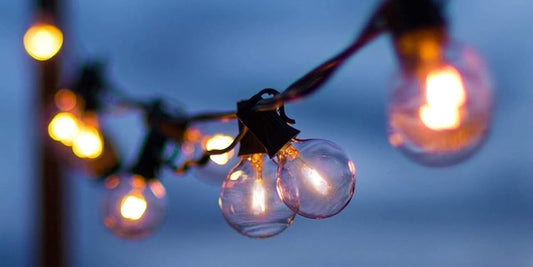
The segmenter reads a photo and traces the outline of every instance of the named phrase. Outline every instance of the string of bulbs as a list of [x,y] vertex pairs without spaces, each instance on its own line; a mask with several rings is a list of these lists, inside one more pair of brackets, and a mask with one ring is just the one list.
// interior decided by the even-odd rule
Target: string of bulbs
[[[278,234],[290,226],[296,215],[314,219],[328,218],[341,212],[353,197],[356,180],[355,164],[339,145],[327,140],[315,139],[302,140],[297,138],[300,131],[293,127],[296,122],[285,113],[284,105],[307,97],[320,89],[345,61],[382,33],[390,33],[400,66],[400,72],[392,92],[388,108],[389,143],[417,162],[431,166],[446,166],[457,163],[471,156],[483,143],[490,125],[492,101],[491,89],[483,65],[473,49],[458,45],[451,41],[443,14],[444,2],[429,0],[385,0],[370,17],[360,34],[347,48],[309,72],[281,92],[270,88],[264,89],[247,99],[238,102],[236,111],[188,115],[182,111],[169,109],[162,100],[141,101],[128,97],[108,83],[100,65],[91,63],[83,67],[75,83],[68,89],[58,90],[55,96],[55,114],[49,123],[48,131],[51,138],[72,149],[73,154],[83,159],[88,170],[94,177],[102,177],[107,191],[103,221],[106,227],[119,236],[132,239],[144,237],[154,231],[164,218],[166,206],[166,194],[163,186],[156,177],[161,167],[170,167],[178,176],[192,170],[209,170],[213,176],[224,178],[219,198],[219,206],[228,224],[239,233],[252,238],[267,238]],[[149,130],[137,161],[128,171],[122,171],[117,154],[101,129],[97,116],[110,106],[123,106],[143,110]],[[51,24],[39,23],[29,29],[24,38],[24,45],[29,54],[37,60],[47,60],[59,52],[62,42],[62,32]],[[238,136],[230,136],[219,132],[212,134],[196,126],[200,122],[238,120]],[[172,154],[165,155],[168,144],[176,145]]]

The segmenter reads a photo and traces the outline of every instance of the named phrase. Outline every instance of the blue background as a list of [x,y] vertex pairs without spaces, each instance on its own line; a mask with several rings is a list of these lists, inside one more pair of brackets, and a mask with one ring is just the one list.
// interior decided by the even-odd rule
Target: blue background
[[[161,176],[169,195],[169,213],[166,222],[152,237],[139,242],[123,241],[110,234],[100,222],[102,187],[73,172],[69,175],[71,263],[75,266],[441,266],[533,266],[533,92],[532,19],[533,2],[528,0],[451,1],[448,9],[452,33],[458,41],[474,45],[484,57],[494,80],[496,104],[491,135],[483,149],[471,159],[455,167],[434,169],[417,165],[388,145],[385,126],[386,95],[397,67],[388,36],[381,37],[352,58],[320,92],[304,101],[287,106],[288,114],[295,118],[303,137],[318,137],[332,140],[344,147],[357,166],[358,178],[354,199],[344,211],[331,219],[316,221],[298,218],[288,230],[275,238],[259,241],[240,236],[226,224],[217,206],[218,188],[206,185],[191,177],[179,178],[166,172]],[[131,0],[69,0],[65,13],[66,51],[75,57],[64,67],[72,73],[76,62],[95,57],[107,59],[110,79],[136,97],[163,96],[184,103],[190,112],[233,109],[236,102],[266,87],[282,89],[306,72],[341,49],[350,42],[379,1],[318,0],[268,1],[235,0],[231,1],[203,0],[157,1]],[[31,20],[31,1],[0,1],[0,94],[3,100],[0,106],[0,170],[0,266],[34,266],[35,238],[36,174],[33,148],[35,133],[33,62],[23,51],[22,37]],[[138,113],[106,117],[106,126],[126,161],[133,161],[145,131]]]

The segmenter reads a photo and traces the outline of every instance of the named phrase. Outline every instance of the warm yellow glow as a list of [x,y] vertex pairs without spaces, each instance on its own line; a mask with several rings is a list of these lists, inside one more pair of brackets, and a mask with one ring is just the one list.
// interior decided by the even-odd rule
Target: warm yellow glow
[[252,204],[251,208],[254,215],[260,215],[265,213],[266,209],[266,191],[264,187],[262,179],[255,179],[254,184],[252,190]]
[[426,81],[426,101],[431,107],[456,108],[464,104],[466,97],[461,75],[455,68],[448,66],[448,67],[430,72],[427,76]]
[[244,172],[241,170],[237,170],[239,171],[236,171],[230,174],[229,179],[232,181],[236,181],[242,176]]
[[426,104],[419,108],[419,116],[423,123],[429,128],[433,130],[444,130],[455,129],[459,127],[461,123],[460,108],[466,101],[466,94],[460,73],[454,67],[449,66],[430,72],[427,76],[425,83],[425,92]]
[[28,29],[24,37],[24,46],[28,54],[35,59],[42,61],[47,60],[51,58],[58,53],[62,45],[63,41],[63,35],[61,31],[56,27],[52,25],[48,24],[36,24]]
[[[218,134],[213,136],[206,141],[205,146],[206,150],[216,150],[223,149],[229,146],[233,141],[233,137],[221,134]],[[212,161],[219,165],[225,165],[233,155],[233,150],[230,150],[232,151],[223,154],[217,155],[211,155],[210,158]]]
[[120,207],[120,212],[122,217],[126,219],[133,220],[135,221],[140,219],[144,215],[147,208],[147,203],[142,195],[133,195],[131,194],[126,196],[121,200]]
[[302,173],[309,183],[313,188],[313,189],[321,195],[324,196],[328,195],[331,189],[331,187],[325,179],[314,169],[304,165],[301,169]]
[[433,130],[444,130],[455,129],[459,127],[461,119],[458,108],[437,108],[427,105],[423,105],[419,111],[419,115],[423,123],[429,128]]
[[103,147],[103,141],[100,135],[96,129],[91,127],[87,127],[82,130],[75,138],[72,145],[72,148],[75,155],[81,158],[89,158],[93,159],[98,157],[102,153]]
[[54,140],[59,141],[66,145],[70,146],[77,135],[80,129],[78,119],[71,113],[65,112],[61,112],[56,114],[50,122],[48,126],[48,132],[50,137]]

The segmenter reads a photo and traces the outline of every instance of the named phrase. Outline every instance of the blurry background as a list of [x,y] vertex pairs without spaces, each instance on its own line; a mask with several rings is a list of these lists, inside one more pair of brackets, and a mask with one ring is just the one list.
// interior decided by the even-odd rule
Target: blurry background
[[[303,136],[330,139],[343,146],[355,162],[358,174],[354,199],[344,211],[331,219],[316,221],[298,218],[290,228],[277,237],[261,241],[244,238],[226,224],[217,205],[219,188],[203,184],[193,177],[179,178],[166,172],[161,177],[169,196],[169,212],[166,222],[152,237],[139,242],[120,240],[107,231],[100,221],[102,186],[86,179],[84,175],[74,172],[69,175],[71,201],[69,211],[71,239],[70,253],[72,266],[443,266],[533,266],[533,89],[533,63],[531,30],[533,2],[526,0],[474,0],[470,1],[451,1],[448,10],[453,35],[458,40],[475,46],[484,57],[494,79],[496,103],[492,133],[483,149],[471,159],[455,167],[432,169],[415,164],[387,144],[384,104],[397,65],[388,36],[381,37],[352,58],[322,90],[306,100],[286,107],[288,114],[296,119]],[[231,1],[202,0],[158,1],[128,0],[69,0],[65,9],[64,30],[67,36],[65,48],[75,58],[65,66],[69,72],[82,60],[96,57],[107,60],[109,75],[115,83],[136,97],[163,96],[184,103],[190,112],[234,109],[236,101],[248,97],[265,87],[282,89],[345,46],[355,35],[379,1],[320,0],[266,1],[235,0]],[[33,142],[36,116],[32,109],[35,91],[33,77],[34,63],[23,51],[22,36],[31,22],[31,1],[0,1],[0,95],[3,101],[0,107],[0,168],[3,172],[0,182],[0,266],[34,266],[36,228],[34,210],[36,193]],[[137,113],[106,117],[106,126],[126,161],[134,161],[145,130]]]

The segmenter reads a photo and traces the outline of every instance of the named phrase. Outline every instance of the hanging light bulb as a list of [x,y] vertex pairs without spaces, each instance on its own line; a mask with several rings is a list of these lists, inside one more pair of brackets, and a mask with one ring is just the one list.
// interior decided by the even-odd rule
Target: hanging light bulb
[[72,113],[68,112],[60,112],[54,116],[48,125],[48,131],[49,135],[52,139],[60,142],[67,146],[71,146],[80,131],[80,123],[78,119]]
[[[216,150],[225,148],[233,142],[233,137],[235,133],[236,126],[234,121],[230,122],[224,121],[223,122],[201,123],[188,128],[185,133],[182,148],[184,156],[190,158],[199,157],[205,150]],[[235,156],[235,148],[226,153],[218,155],[211,155],[206,165],[201,168],[196,168],[192,170],[194,176],[199,180],[205,183],[212,185],[220,186],[228,173],[232,167],[239,163],[240,159]]]
[[[206,138],[204,146],[206,150],[214,150],[223,149],[229,146],[233,142],[234,138],[228,135],[221,134],[217,134]],[[210,158],[211,161],[218,165],[223,165],[227,164],[229,160],[233,157],[234,151],[232,150],[229,152],[217,155],[211,155]]]
[[226,179],[223,183],[219,199],[219,206],[226,221],[238,232],[246,236],[256,238],[267,238],[278,234],[286,229],[293,221],[295,213],[286,206],[279,197],[276,191],[276,167],[274,163],[267,158],[265,154],[253,154],[243,156],[240,162],[229,173]]
[[151,233],[160,225],[164,218],[166,211],[166,194],[163,186],[157,179],[148,179],[142,176],[134,174],[128,174],[124,175],[115,175],[108,178],[105,183],[107,191],[104,203],[104,223],[106,227],[119,236],[124,238],[133,239],[145,237]]
[[63,35],[61,31],[55,26],[50,24],[42,23],[37,23],[29,28],[25,34],[23,40],[25,49],[30,56],[35,59],[40,61],[44,61],[49,59],[58,53],[63,43]]
[[329,141],[317,139],[294,140],[283,147],[276,155],[278,161],[277,180],[277,190],[280,197],[290,209],[307,218],[318,219],[330,217],[342,211],[350,201],[354,193],[356,178],[355,167],[353,163],[339,146]]
[[491,118],[492,98],[490,86],[481,60],[472,49],[458,46],[448,41],[446,35],[442,30],[425,29],[403,34],[397,41],[397,49],[403,64],[403,69],[392,94],[388,109],[389,125],[389,142],[415,160],[428,165],[444,166],[456,163],[470,156],[484,141],[488,131]]
[[82,158],[94,159],[99,157],[104,149],[104,142],[102,136],[99,131],[99,122],[97,114],[95,112],[87,111],[83,114],[82,122],[83,120],[83,125],[74,139],[72,145],[72,151],[77,157]]
[[100,134],[96,128],[92,127],[83,127],[73,140],[72,146],[72,150],[75,155],[80,158],[87,158],[92,159],[96,158],[100,156],[103,150],[103,140]]
[[161,154],[167,138],[156,130],[152,129],[146,139],[139,157],[138,161],[132,169],[131,174],[121,175],[114,175],[106,180],[106,197],[104,201],[104,225],[114,233],[121,237],[132,239],[141,238],[146,236],[153,232],[162,222],[166,213],[166,193],[164,187],[155,177],[161,165]]

